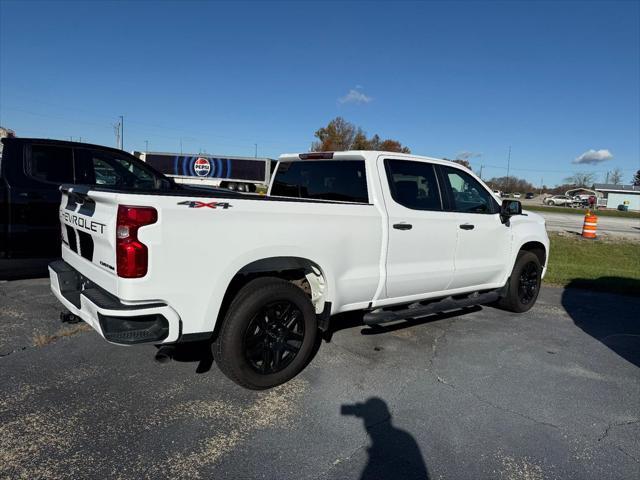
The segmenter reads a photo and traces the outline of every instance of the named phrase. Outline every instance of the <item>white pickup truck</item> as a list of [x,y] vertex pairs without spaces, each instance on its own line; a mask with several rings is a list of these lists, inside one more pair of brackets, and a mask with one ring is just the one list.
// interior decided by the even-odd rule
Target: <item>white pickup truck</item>
[[390,322],[488,302],[516,312],[525,312],[535,303],[548,260],[549,242],[542,217],[531,212],[523,213],[519,201],[504,200],[500,206],[490,189],[468,169],[449,161],[389,152],[351,151],[345,152],[290,154],[281,156],[266,196],[170,186],[159,177],[154,188],[118,184],[116,173],[110,186],[63,185],[60,212],[63,238],[62,259],[50,264],[51,290],[70,312],[89,324],[109,342],[125,345],[143,343],[157,344],[165,357],[177,343],[209,339],[218,367],[235,382],[250,389],[265,389],[285,382],[302,370],[311,357],[318,330],[327,330],[331,314],[363,309],[365,325]]

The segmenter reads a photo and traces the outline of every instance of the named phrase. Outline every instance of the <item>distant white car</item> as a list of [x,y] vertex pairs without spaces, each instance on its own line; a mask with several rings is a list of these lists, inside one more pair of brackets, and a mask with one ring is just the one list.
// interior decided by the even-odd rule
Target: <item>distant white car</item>
[[516,198],[520,198],[521,196],[521,194],[516,192],[517,193],[513,193],[513,197]]
[[562,205],[569,205],[571,204],[573,200],[569,197],[565,195],[553,195],[555,196],[548,197],[544,199],[544,203],[547,205],[551,206]]

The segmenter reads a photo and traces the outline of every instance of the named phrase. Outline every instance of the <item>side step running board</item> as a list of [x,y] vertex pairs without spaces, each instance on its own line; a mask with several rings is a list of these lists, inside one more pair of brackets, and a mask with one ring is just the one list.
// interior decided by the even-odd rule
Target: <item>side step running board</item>
[[477,305],[490,303],[499,299],[501,295],[501,290],[496,290],[484,293],[474,293],[461,298],[449,297],[425,303],[418,302],[409,305],[405,308],[392,310],[378,309],[372,311],[364,315],[363,319],[364,325],[371,325],[391,322],[411,318],[415,318],[451,310]]

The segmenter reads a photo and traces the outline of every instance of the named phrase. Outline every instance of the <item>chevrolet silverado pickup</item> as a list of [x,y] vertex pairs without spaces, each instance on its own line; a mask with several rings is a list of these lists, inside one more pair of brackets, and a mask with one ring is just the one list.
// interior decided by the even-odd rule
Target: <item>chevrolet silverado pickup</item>
[[168,190],[77,185],[61,186],[62,259],[49,264],[52,291],[71,313],[83,319],[108,341],[119,345],[154,343],[168,355],[177,343],[208,339],[217,365],[229,378],[245,388],[266,389],[287,381],[301,371],[309,360],[319,331],[328,329],[330,315],[362,309],[364,324],[380,324],[488,302],[514,312],[525,312],[534,305],[548,261],[549,243],[542,217],[532,212],[523,212],[519,201],[505,199],[500,205],[490,189],[468,169],[449,161],[398,153],[367,151],[282,154],[265,196],[225,191]]

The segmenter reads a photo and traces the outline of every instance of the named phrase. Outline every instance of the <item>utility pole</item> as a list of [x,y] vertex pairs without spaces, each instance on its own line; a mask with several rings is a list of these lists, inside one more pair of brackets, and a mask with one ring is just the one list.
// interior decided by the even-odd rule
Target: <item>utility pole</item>
[[507,182],[506,180],[507,189],[509,189],[510,185],[510,181],[509,177],[510,171],[510,164],[511,150],[511,146],[509,146],[508,155],[507,175]]
[[544,184],[544,181],[542,177],[541,178],[539,193],[541,195],[542,193],[542,188]]
[[257,158],[258,144],[256,143],[254,143],[255,149],[255,158]]
[[184,153],[182,151],[182,137],[180,137],[180,154]]
[[149,150],[149,144],[148,140],[145,140],[145,152],[148,152]]
[[117,123],[113,125],[115,136],[116,144],[116,148],[119,148],[120,146],[120,123]]
[[482,174],[484,165],[480,164],[482,165],[480,165],[479,177],[482,181]]
[[605,184],[608,184],[609,182],[609,173],[611,172],[607,171],[606,176]]
[[124,150],[124,124],[123,115],[120,115],[120,149],[123,150]]

